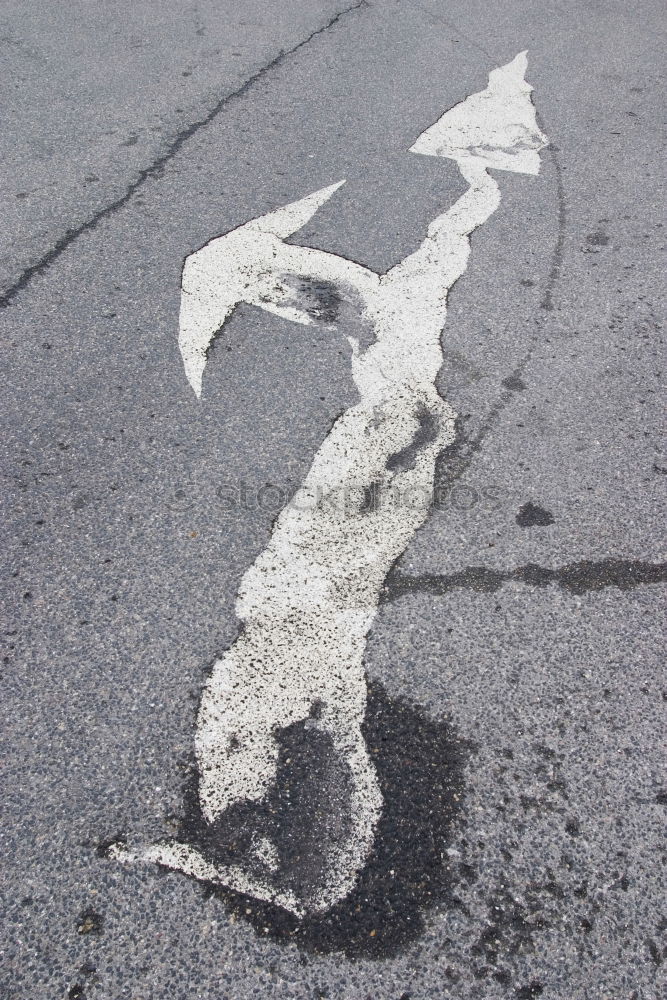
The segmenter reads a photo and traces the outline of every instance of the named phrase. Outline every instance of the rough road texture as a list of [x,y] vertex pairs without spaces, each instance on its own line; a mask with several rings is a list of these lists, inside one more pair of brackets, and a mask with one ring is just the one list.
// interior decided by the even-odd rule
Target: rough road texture
[[[258,43],[237,74],[210,60],[206,84],[184,105],[174,97],[181,56],[196,78],[199,57],[186,50],[181,7],[174,36],[150,5],[135,32],[150,55],[133,119],[122,94],[110,102],[123,130],[151,129],[153,93],[168,127],[136,162],[130,145],[117,162],[104,144],[85,205],[70,170],[90,141],[71,142],[68,114],[53,100],[38,141],[35,115],[19,114],[11,148],[12,183],[41,171],[55,187],[35,216],[5,212],[4,367],[11,377],[4,401],[7,588],[3,685],[2,992],[19,999],[166,1000],[184,997],[411,1000],[432,999],[661,1000],[664,987],[664,683],[661,629],[665,554],[658,541],[667,464],[660,440],[662,198],[657,140],[662,11],[657,4],[476,4],[370,0],[336,19],[344,4],[262,5],[242,31]],[[248,900],[209,894],[183,876],[121,866],[105,857],[107,843],[123,835],[152,843],[195,821],[188,808],[196,711],[207,668],[238,633],[232,606],[240,579],[267,542],[274,519],[338,415],[356,402],[347,341],[249,308],[236,314],[209,356],[209,405],[202,409],[183,380],[176,341],[182,260],[216,234],[347,176],[344,191],[295,240],[385,271],[418,245],[431,218],[466,189],[453,163],[403,153],[442,112],[485,85],[488,71],[526,47],[547,149],[541,178],[503,177],[503,205],[474,241],[470,267],[450,298],[440,391],[460,415],[457,438],[438,459],[436,507],[391,575],[365,658],[371,693],[366,733],[384,797],[394,804],[381,821],[382,840],[357,892],[325,919],[297,924]],[[69,74],[96,59],[100,76],[71,89],[75,121],[97,108],[128,44],[107,41],[98,53],[54,28],[53,13],[20,7],[2,12],[3,52],[23,108],[57,87],[51,48]],[[199,4],[207,32],[231,39],[243,17]],[[297,729],[281,736],[283,759],[306,737]],[[41,167],[45,130],[58,156]],[[25,48],[48,52],[39,72]],[[118,6],[109,39],[128,19]],[[275,809],[287,808],[280,784]]]

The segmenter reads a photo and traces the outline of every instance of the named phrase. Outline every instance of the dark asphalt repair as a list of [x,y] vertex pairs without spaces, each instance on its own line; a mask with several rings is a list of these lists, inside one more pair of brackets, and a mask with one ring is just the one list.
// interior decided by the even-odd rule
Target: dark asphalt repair
[[297,276],[286,274],[279,277],[280,291],[284,295],[287,290],[288,302],[307,314],[313,323],[326,329],[336,325],[337,335],[342,344],[348,344],[344,335],[354,337],[360,350],[364,351],[375,342],[375,332],[373,324],[364,314],[363,302],[354,288],[343,283],[335,283],[307,274]]
[[539,526],[540,527],[545,527],[554,523],[554,518],[552,513],[544,508],[530,501],[521,507],[515,519],[517,524],[521,527],[527,528]]
[[504,571],[496,570],[481,566],[473,566],[449,575],[426,574],[415,576],[400,573],[395,567],[390,573],[383,588],[381,602],[388,602],[408,593],[421,592],[442,595],[456,588],[463,588],[482,593],[491,593],[500,589],[505,583],[513,581],[541,588],[554,584],[574,594],[580,595],[590,591],[598,591],[608,587],[616,587],[621,590],[628,590],[641,585],[667,582],[667,563],[651,563],[638,560],[604,559],[598,562],[587,560],[555,568],[531,564]]
[[[203,891],[220,899],[229,912],[251,924],[258,934],[319,954],[342,952],[351,958],[390,958],[402,952],[423,933],[426,911],[452,903],[452,891],[459,879],[443,861],[443,854],[464,801],[463,768],[471,746],[458,738],[447,721],[428,718],[422,709],[401,698],[390,698],[380,683],[369,684],[366,718],[362,727],[384,800],[372,853],[352,893],[323,915],[300,919],[280,908],[208,883]],[[282,731],[276,788],[258,805],[240,805],[214,824],[206,823],[199,807],[197,772],[193,769],[184,794],[184,814],[179,823],[178,839],[197,847],[209,861],[230,863],[246,857],[255,836],[264,834],[273,837],[281,862],[281,885],[308,889],[309,877],[316,883],[326,842],[339,837],[344,819],[346,777],[330,751],[327,738],[316,737],[307,720]],[[117,838],[98,846],[97,855],[103,857]]]

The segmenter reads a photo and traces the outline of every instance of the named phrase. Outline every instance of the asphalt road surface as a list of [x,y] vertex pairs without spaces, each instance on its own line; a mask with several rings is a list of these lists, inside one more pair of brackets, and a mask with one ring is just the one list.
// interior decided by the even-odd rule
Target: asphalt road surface
[[[659,121],[664,90],[664,10],[660,3],[392,0],[112,4],[1,4],[3,123],[0,307],[3,351],[3,539],[6,558],[3,628],[0,996],[5,1000],[245,1000],[274,997],[301,1000],[663,1000],[667,969],[664,612],[666,452],[660,406],[664,380],[664,153]],[[316,478],[349,485],[341,513],[292,511]],[[507,146],[480,132],[465,156],[451,143],[492,106],[494,128],[516,97]],[[189,285],[183,263],[208,242],[263,216]],[[385,499],[390,484],[428,486],[422,514]],[[420,252],[429,257],[430,277],[393,289]],[[179,311],[210,296],[207,339],[191,348],[205,321]],[[513,60],[526,49],[533,105]],[[377,388],[383,380],[411,391],[386,401]]]

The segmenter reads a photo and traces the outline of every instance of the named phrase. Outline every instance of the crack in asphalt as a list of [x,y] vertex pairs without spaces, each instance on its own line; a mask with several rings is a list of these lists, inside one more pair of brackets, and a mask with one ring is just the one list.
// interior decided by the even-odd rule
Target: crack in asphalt
[[381,604],[385,604],[408,594],[423,593],[441,596],[455,589],[466,589],[479,593],[494,593],[508,582],[513,581],[544,588],[552,583],[575,595],[582,595],[590,591],[597,591],[613,586],[625,591],[641,585],[655,584],[667,582],[667,562],[654,563],[638,560],[607,558],[599,561],[582,560],[554,568],[545,567],[532,563],[509,570],[497,570],[482,566],[472,566],[451,574],[423,574],[415,576],[392,570],[385,583],[381,597]]
[[139,171],[137,178],[130,184],[122,195],[94,214],[76,228],[68,229],[39,260],[25,269],[17,280],[0,294],[0,308],[7,308],[30,283],[34,277],[41,274],[69,247],[84,233],[95,229],[100,222],[112,215],[127,204],[148,179],[159,177],[164,167],[180,150],[189,139],[212,122],[230,103],[243,96],[270,71],[280,65],[289,57],[311,42],[316,37],[332,28],[345,16],[368,5],[368,0],[360,0],[356,3],[341,10],[320,27],[289,49],[283,49],[270,61],[249,77],[239,88],[220,99],[204,117],[193,122],[177,134],[153,163]]

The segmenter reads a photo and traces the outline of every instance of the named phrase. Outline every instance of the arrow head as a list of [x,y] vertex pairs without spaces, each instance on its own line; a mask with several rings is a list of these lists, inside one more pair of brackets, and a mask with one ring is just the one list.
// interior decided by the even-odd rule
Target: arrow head
[[240,302],[260,303],[267,309],[300,321],[295,311],[270,302],[271,280],[284,239],[301,228],[345,181],[340,181],[255,219],[213,240],[186,258],[182,276],[182,291],[179,324],[179,345],[187,378],[196,395],[201,396],[203,375],[211,342],[226,320]]
[[426,155],[451,158],[462,164],[475,161],[493,169],[500,169],[531,174],[539,174],[539,150],[548,144],[548,139],[539,129],[530,95],[533,87],[524,80],[527,63],[527,52],[521,52],[509,63],[490,72],[487,90],[472,95],[448,111],[435,123],[420,135],[409,151]]

